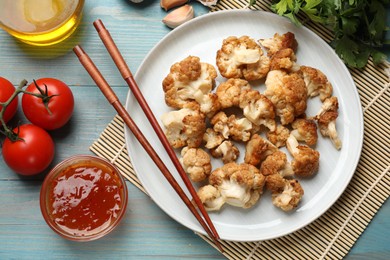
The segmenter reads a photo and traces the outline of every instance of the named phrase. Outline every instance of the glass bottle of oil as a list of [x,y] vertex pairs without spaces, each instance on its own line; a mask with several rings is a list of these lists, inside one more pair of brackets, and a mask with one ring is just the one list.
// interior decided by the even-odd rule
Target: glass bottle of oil
[[0,0],[0,27],[16,38],[31,45],[45,46],[55,44],[69,37],[75,30],[80,22],[83,8],[85,0]]

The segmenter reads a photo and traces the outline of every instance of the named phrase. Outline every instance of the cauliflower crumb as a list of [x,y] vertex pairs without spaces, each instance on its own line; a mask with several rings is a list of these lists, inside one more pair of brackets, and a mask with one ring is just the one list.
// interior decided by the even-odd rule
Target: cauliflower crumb
[[309,177],[313,175],[318,171],[319,167],[319,160],[320,156],[319,152],[305,145],[299,145],[298,141],[294,136],[290,134],[290,135],[286,142],[288,151],[290,152],[293,157],[292,165],[295,176],[305,177]]
[[208,149],[212,149],[220,145],[225,139],[221,134],[216,132],[211,128],[207,128],[205,133],[203,137],[203,141],[205,142],[205,147]]
[[184,105],[190,101],[201,100],[201,97],[210,93],[214,86],[217,75],[217,71],[211,64],[200,62],[199,57],[193,56],[188,56],[188,57],[179,62],[176,63],[171,66],[169,74],[165,77],[162,84],[165,95],[165,101],[168,106],[179,109],[184,107]]
[[271,57],[276,53],[281,50],[289,48],[296,52],[297,46],[298,46],[298,42],[296,41],[295,36],[292,32],[288,32],[280,36],[277,32],[276,32],[272,38],[264,39],[260,39],[259,41],[262,46],[267,50],[267,54],[270,58]]
[[176,148],[180,148],[185,146],[194,147],[199,147],[202,143],[204,132],[205,134],[206,126],[205,117],[203,113],[200,112],[198,104],[194,103],[188,103],[182,109],[166,113],[161,117],[162,122],[165,127],[165,133],[169,142],[172,147]]
[[256,167],[244,163],[242,164],[237,164],[233,162],[225,165],[213,171],[209,178],[209,185],[204,186],[199,189],[198,194],[201,200],[204,204],[207,210],[219,210],[224,203],[234,206],[244,208],[249,208],[255,205],[263,191],[263,189],[265,182],[265,178]]
[[236,161],[239,156],[240,152],[238,148],[230,141],[223,141],[219,146],[211,150],[210,151],[212,156],[216,158],[222,158],[223,163],[228,163]]
[[294,172],[291,165],[287,160],[287,157],[285,153],[279,150],[266,157],[266,158],[261,164],[260,168],[260,172],[265,176],[276,174],[278,174],[282,176],[283,177],[290,177],[294,175]]
[[[231,36],[223,40],[222,47],[217,52],[216,63],[221,75],[227,78],[244,78],[250,80],[256,80],[265,76],[268,71],[267,64],[269,64],[268,59],[262,58],[263,52],[259,45],[251,38],[247,36],[242,36],[239,38]],[[247,67],[249,63],[251,66]]]
[[277,125],[277,126],[274,131],[268,131],[266,134],[267,137],[269,141],[279,148],[284,146],[286,145],[286,141],[290,134],[290,132],[288,128],[283,126],[284,125]]
[[254,134],[248,142],[247,141],[244,161],[245,163],[250,164],[256,166],[258,165],[266,159],[266,157],[275,152],[278,151],[278,148],[272,144],[272,143],[258,135],[259,134]]
[[294,130],[291,131],[291,134],[299,141],[300,141],[306,142],[307,145],[312,146],[316,144],[317,142],[318,136],[317,131],[317,127],[316,123],[312,120],[308,119],[296,119],[291,125]]
[[209,154],[200,148],[192,148],[186,147],[182,149],[181,153],[182,159],[181,157],[181,162],[185,171],[186,171],[192,181],[199,182],[204,180],[210,175],[212,167],[211,164],[211,160]]
[[280,117],[281,124],[286,125],[294,121],[295,117],[299,116],[305,113],[307,105],[307,90],[304,82],[302,78],[299,74],[295,73],[287,74],[286,72],[279,70],[273,70],[268,73],[265,83],[266,89],[264,95],[270,99],[274,105],[276,109],[276,115]]
[[322,72],[318,69],[306,66],[302,66],[301,65],[300,70],[302,72],[303,76],[307,89],[308,93],[308,97],[314,97],[319,95],[322,102],[326,99],[332,96],[333,88],[331,84],[328,80],[324,73]]
[[261,94],[258,90],[246,89],[241,92],[240,98],[240,108],[242,108],[244,116],[248,119],[253,123],[258,126],[262,125],[266,126],[269,130],[274,131],[276,126],[275,117],[275,112],[273,103],[265,96]]
[[240,98],[241,91],[244,89],[250,89],[251,87],[248,81],[247,81],[243,79],[231,78],[226,81],[221,83],[217,88],[216,90],[216,94],[218,97],[219,102],[221,106],[221,109],[224,109],[232,107],[237,107],[239,106]]

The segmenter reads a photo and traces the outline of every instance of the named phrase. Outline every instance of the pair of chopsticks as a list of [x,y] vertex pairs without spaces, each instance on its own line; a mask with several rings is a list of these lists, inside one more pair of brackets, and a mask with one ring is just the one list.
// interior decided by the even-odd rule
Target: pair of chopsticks
[[76,54],[81,63],[109,102],[113,106],[124,121],[127,126],[131,131],[143,147],[170,184],[202,226],[211,239],[212,238],[218,248],[223,252],[222,247],[219,242],[219,236],[211,220],[190,180],[185,172],[174,151],[170,145],[164,133],[156,119],[134,79],[132,74],[110,34],[100,19],[98,19],[93,24],[101,39],[117,67],[123,78],[126,82],[152,126],[169,156],[190,193],[194,201],[205,219],[203,219],[196,208],[172,175],[161,159],[132,119],[98,69],[90,58],[79,44],[73,48],[74,53]]

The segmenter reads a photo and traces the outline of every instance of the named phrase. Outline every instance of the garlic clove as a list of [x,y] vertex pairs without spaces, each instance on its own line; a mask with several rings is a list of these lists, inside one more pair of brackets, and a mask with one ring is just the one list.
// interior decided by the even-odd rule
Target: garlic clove
[[160,6],[167,11],[173,8],[184,4],[188,2],[188,0],[160,0]]
[[162,22],[171,28],[175,28],[180,25],[187,21],[191,20],[194,16],[194,12],[193,7],[188,4],[176,9],[163,18]]

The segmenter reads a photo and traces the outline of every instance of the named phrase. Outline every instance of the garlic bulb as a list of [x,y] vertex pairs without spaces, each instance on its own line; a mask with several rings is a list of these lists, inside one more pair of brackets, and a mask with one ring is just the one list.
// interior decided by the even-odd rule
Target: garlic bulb
[[205,6],[209,7],[213,6],[217,4],[218,0],[196,0],[201,3]]

